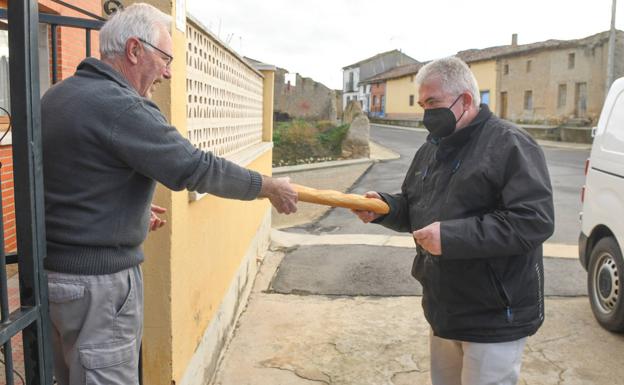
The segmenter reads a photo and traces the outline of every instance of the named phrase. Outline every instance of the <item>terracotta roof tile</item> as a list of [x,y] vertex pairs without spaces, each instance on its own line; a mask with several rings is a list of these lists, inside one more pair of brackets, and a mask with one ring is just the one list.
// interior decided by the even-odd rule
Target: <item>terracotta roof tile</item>
[[360,83],[373,83],[382,82],[387,80],[399,78],[411,75],[415,75],[424,64],[425,63],[413,63],[397,67],[367,79],[361,81]]
[[395,49],[393,50],[392,50],[377,54],[373,56],[363,60],[357,62],[347,66],[343,67],[343,69],[346,69],[359,66],[359,65],[369,61],[371,61],[380,57],[390,54],[399,53],[404,55],[412,59],[409,55],[407,55],[399,50]]

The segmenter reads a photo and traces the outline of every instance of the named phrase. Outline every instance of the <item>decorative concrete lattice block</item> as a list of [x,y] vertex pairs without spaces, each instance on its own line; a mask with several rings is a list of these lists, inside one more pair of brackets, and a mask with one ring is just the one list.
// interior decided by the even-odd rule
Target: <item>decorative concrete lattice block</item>
[[224,156],[261,142],[263,126],[263,78],[237,55],[209,33],[192,23],[187,23],[186,31],[188,44],[186,52],[187,74],[186,84],[187,102],[187,119],[188,139],[199,148],[205,151],[210,151],[219,156]]

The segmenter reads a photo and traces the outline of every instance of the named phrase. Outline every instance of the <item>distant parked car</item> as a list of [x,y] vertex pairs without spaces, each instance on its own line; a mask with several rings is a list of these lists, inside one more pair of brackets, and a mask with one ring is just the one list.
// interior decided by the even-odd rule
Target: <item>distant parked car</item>
[[583,203],[581,215],[581,233],[579,239],[579,260],[588,273],[588,294],[592,310],[600,325],[611,331],[624,331],[624,261],[622,255],[622,247],[624,243],[624,77],[613,82],[605,101],[598,124],[593,130],[594,138],[590,156],[585,165],[586,180],[581,192],[581,199]]

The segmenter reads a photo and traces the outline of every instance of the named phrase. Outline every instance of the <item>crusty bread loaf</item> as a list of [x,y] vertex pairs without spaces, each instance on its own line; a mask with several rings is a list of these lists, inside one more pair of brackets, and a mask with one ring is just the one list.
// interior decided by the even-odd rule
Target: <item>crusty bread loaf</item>
[[291,184],[297,193],[300,201],[337,207],[361,210],[370,211],[380,214],[387,214],[389,211],[389,206],[383,200],[367,198],[363,196],[354,194],[347,194],[332,190],[319,190],[296,184]]

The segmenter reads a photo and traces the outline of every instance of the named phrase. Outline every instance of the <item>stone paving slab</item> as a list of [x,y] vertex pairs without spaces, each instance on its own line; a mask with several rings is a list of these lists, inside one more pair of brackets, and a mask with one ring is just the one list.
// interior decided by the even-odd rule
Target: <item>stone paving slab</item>
[[422,294],[422,289],[420,285],[410,274],[413,257],[413,251],[405,248],[387,247],[376,247],[360,245],[346,245],[332,246],[325,245],[321,246],[302,246],[286,254],[271,286],[272,291],[285,294],[314,294],[333,295],[394,296],[417,295]]
[[[288,294],[308,294],[362,296],[389,296],[422,295],[421,286],[410,275],[414,249],[383,246],[357,245],[319,245],[297,247],[288,250],[271,284],[271,290],[277,293]],[[586,296],[586,273],[576,260],[556,258],[545,258],[545,296]]]

